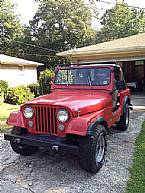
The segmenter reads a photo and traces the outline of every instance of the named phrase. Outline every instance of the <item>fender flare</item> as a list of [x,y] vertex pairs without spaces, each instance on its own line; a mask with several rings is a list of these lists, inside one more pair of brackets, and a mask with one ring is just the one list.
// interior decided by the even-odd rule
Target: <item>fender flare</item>
[[128,103],[130,106],[130,98],[127,96],[126,96],[123,103],[123,113],[126,113],[126,104]]
[[108,131],[108,126],[107,122],[104,118],[100,116],[100,117],[97,118],[94,122],[90,124],[87,130],[87,135],[93,135],[94,129],[96,126],[97,125],[99,124],[104,126],[106,130],[106,134]]

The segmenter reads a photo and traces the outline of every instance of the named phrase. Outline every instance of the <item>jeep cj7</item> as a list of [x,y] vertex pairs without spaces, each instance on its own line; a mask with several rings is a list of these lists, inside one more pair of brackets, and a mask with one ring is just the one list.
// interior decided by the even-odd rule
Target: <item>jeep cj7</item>
[[85,64],[81,65],[75,64],[58,66],[55,73],[55,77],[51,87],[51,93],[34,99],[21,106],[19,112],[12,112],[7,120],[7,124],[13,127],[11,134],[5,134],[3,139],[9,140],[12,148],[15,152],[21,155],[27,156],[37,152],[40,147],[60,152],[72,153],[78,155],[81,168],[91,173],[96,173],[102,166],[104,162],[106,149],[106,135],[112,125],[116,124],[116,129],[124,131],[128,128],[129,122],[130,96],[130,90],[127,88],[121,68],[115,64]]

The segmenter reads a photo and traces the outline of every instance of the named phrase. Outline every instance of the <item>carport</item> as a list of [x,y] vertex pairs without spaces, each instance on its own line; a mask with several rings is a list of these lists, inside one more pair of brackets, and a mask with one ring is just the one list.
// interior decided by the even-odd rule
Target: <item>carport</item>
[[119,64],[123,69],[125,78],[127,82],[128,86],[136,88],[141,89],[145,88],[145,33],[140,33],[142,34],[134,35],[129,37],[113,40],[111,41],[98,44],[84,47],[71,50],[58,53],[57,55],[69,59],[72,63],[76,63],[83,64],[81,63],[108,62],[115,62]]

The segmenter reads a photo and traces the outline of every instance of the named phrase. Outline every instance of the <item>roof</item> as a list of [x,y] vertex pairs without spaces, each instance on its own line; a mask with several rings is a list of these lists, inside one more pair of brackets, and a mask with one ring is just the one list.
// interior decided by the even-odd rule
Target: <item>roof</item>
[[14,57],[8,56],[9,55],[0,54],[0,64],[16,65],[18,65],[22,66],[20,65],[28,66],[40,66],[44,65],[44,64],[32,61],[22,59]]
[[57,55],[59,56],[68,57],[73,57],[81,56],[85,55],[85,56],[106,54],[109,53],[125,52],[140,51],[142,50],[145,51],[145,33],[140,33],[142,34],[135,35],[128,37],[118,39],[111,41],[106,42],[84,47],[71,50],[58,53]]

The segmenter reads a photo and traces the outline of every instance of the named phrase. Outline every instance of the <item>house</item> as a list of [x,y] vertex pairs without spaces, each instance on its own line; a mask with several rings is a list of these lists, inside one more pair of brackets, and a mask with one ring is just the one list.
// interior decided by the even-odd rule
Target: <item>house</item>
[[137,88],[137,87],[142,89],[145,85],[145,33],[140,33],[142,34],[135,35],[128,37],[118,39],[111,41],[106,42],[84,47],[71,50],[58,53],[57,55],[63,57],[70,59],[72,63],[91,63],[98,62],[96,63],[103,62],[115,62],[119,64],[123,69],[126,81],[127,81],[128,85]]
[[43,64],[35,62],[22,59],[14,57],[11,57],[7,55],[1,54],[0,55],[0,80],[4,80],[8,82],[9,86],[12,87],[20,85],[29,85],[29,84],[37,82],[37,72],[36,67],[43,65]]

